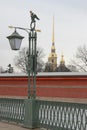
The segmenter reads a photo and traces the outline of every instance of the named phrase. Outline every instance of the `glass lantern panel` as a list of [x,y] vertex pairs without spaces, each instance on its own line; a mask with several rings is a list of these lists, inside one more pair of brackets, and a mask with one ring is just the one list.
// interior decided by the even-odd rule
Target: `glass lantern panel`
[[10,44],[12,50],[19,50],[20,48],[22,39],[14,38],[13,38],[9,40]]

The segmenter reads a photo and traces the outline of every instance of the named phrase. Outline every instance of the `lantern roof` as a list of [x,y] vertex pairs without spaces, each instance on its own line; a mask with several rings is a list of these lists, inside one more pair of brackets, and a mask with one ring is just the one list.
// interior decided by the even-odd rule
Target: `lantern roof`
[[19,34],[16,30],[15,28],[15,31],[9,36],[6,38],[10,39],[14,38],[23,39],[24,37]]

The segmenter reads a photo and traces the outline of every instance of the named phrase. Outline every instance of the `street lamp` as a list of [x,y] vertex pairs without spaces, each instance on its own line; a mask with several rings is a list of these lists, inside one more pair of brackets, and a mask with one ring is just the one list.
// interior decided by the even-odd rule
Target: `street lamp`
[[40,20],[39,19],[36,15],[37,14],[35,14],[31,11],[30,10],[31,21],[30,25],[30,29],[26,28],[17,27],[11,26],[8,27],[16,29],[15,30],[10,36],[7,37],[10,43],[11,49],[14,50],[19,50],[21,45],[21,42],[24,37],[18,34],[18,32],[16,30],[19,29],[26,31],[28,34],[29,49],[28,52],[28,67],[27,65],[28,73],[28,98],[32,98],[32,99],[36,97],[36,75],[37,71],[36,73],[37,69],[37,52],[36,48],[37,40],[37,31],[40,32],[40,30],[37,30],[35,29],[36,25],[36,19]]
[[17,33],[16,28],[15,29],[15,30],[11,35],[7,37],[9,40],[10,45],[12,50],[19,50],[21,45],[22,39],[25,37],[23,37]]

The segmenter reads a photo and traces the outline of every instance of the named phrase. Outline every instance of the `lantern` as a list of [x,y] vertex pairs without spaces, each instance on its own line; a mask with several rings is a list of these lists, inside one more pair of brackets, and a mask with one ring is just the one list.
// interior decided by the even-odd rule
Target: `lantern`
[[16,30],[15,28],[15,30],[11,35],[7,37],[9,40],[10,45],[12,50],[19,50],[21,45],[22,40],[24,37],[18,34],[18,32]]

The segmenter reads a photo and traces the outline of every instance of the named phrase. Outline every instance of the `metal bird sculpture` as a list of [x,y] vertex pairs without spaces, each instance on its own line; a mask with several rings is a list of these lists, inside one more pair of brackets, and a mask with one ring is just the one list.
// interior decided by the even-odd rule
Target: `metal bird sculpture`
[[40,20],[37,16],[38,15],[34,14],[31,10],[30,12],[31,20],[32,24],[34,22],[36,22],[35,19]]

